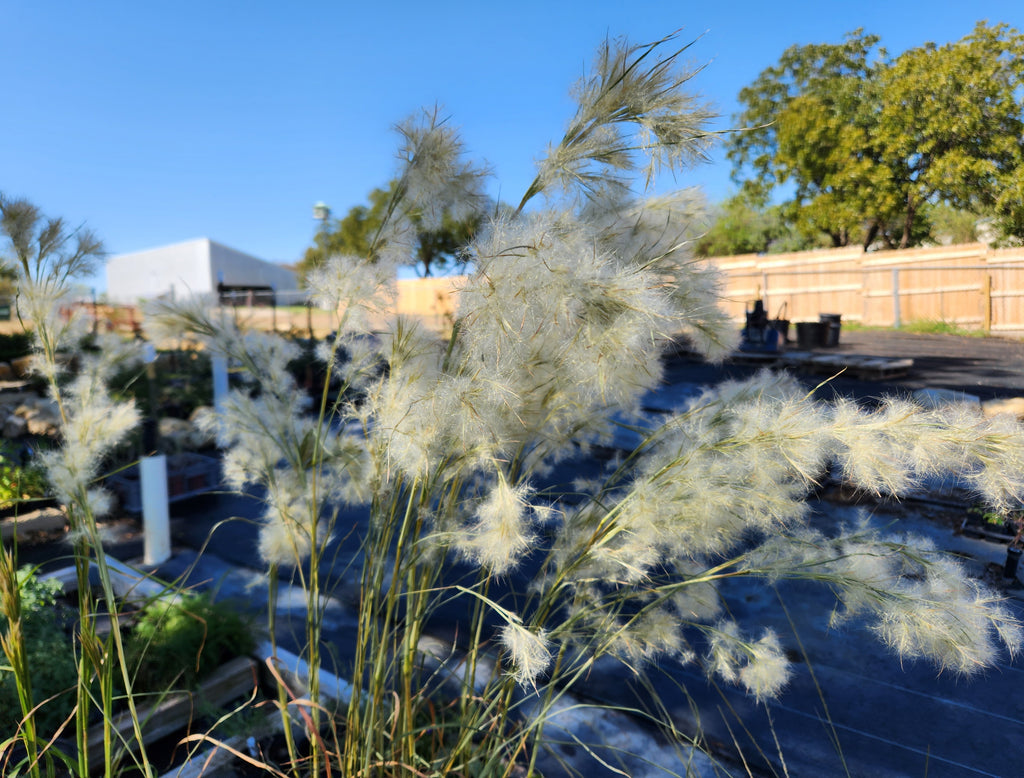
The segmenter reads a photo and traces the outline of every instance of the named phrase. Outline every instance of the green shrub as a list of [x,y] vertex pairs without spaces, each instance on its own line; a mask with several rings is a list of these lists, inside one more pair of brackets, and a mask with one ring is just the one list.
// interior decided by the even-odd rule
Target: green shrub
[[14,359],[26,356],[32,351],[33,337],[31,333],[27,332],[19,332],[21,333],[0,334],[0,362],[9,362]]
[[[65,627],[64,609],[59,606],[58,599],[62,585],[54,579],[39,579],[31,568],[23,568],[17,573],[21,606],[24,641],[28,663],[33,699],[37,705],[45,700],[36,717],[36,726],[43,737],[51,737],[74,709],[77,672],[73,639]],[[0,733],[12,734],[18,726],[21,718],[15,675],[6,665],[0,667]],[[5,632],[10,628],[6,617],[3,624]]]
[[229,659],[251,653],[256,646],[250,624],[235,610],[222,603],[215,603],[206,594],[189,594],[173,598],[162,596],[151,600],[140,612],[126,643],[126,654],[135,674],[135,688],[141,691],[162,691],[174,686],[193,688],[216,667]]
[[[155,368],[157,379],[151,396],[145,366],[133,365],[124,367],[111,376],[110,385],[115,388],[118,399],[132,399],[142,416],[152,416],[155,409],[157,417],[169,416],[179,418],[189,418],[196,408],[212,404],[213,396],[213,386],[211,360],[207,354],[192,350],[171,350],[158,352]],[[155,400],[156,408],[151,407]]]
[[19,457],[10,445],[0,446],[0,509],[9,508],[23,500],[39,499],[47,496],[49,484],[42,468],[34,464],[20,464]]

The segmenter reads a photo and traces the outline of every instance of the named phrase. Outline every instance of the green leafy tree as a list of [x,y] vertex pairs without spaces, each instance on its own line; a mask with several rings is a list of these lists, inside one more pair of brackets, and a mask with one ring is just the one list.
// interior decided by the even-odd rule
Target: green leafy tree
[[[344,217],[329,222],[318,232],[297,268],[302,278],[313,268],[322,265],[326,258],[335,255],[350,255],[360,257],[375,257],[388,239],[379,233],[394,195],[395,181],[386,189],[376,188],[370,192],[367,204],[352,207]],[[459,250],[469,243],[482,222],[482,214],[476,213],[457,219],[447,212],[442,213],[440,224],[433,228],[428,227],[420,213],[409,213],[409,220],[413,228],[412,242],[408,247],[408,264],[415,265],[420,275],[426,277],[456,267],[465,260]]]
[[793,196],[783,204],[791,218],[805,229],[822,231],[836,247],[859,241],[866,248],[877,242],[892,248],[916,245],[929,236],[927,208],[940,203],[997,216],[1005,234],[1017,234],[1024,225],[1022,111],[1019,91],[1024,81],[1024,39],[1008,26],[980,24],[961,41],[940,47],[929,43],[890,60],[876,37],[854,30],[842,43],[794,46],[739,94],[745,108],[737,120],[749,129],[731,139],[729,153],[737,180],[763,201],[781,184],[792,185]]
[[899,247],[911,246],[915,216],[926,203],[945,202],[956,208],[993,212],[997,207],[1008,215],[1020,210],[1024,204],[1005,199],[1002,188],[1024,172],[1024,109],[1018,96],[1024,80],[1024,38],[1005,25],[978,24],[973,32],[960,41],[940,47],[930,44],[905,52],[879,74],[883,100],[873,135],[903,201],[903,226]]
[[792,184],[793,197],[783,205],[785,213],[803,233],[824,233],[834,247],[846,246],[864,236],[866,211],[877,219],[896,206],[894,193],[888,188],[888,175],[869,143],[878,66],[872,54],[880,39],[857,30],[848,34],[842,44],[817,44],[791,47],[784,52],[778,64],[765,69],[754,83],[740,91],[739,101],[746,106],[738,121],[749,129],[732,137],[728,154],[734,165],[734,177],[740,180],[748,168],[753,176],[743,181],[745,192],[765,203],[776,186]]
[[696,241],[694,250],[697,256],[708,257],[807,250],[821,246],[821,242],[812,235],[801,234],[786,218],[783,209],[778,206],[760,207],[741,193],[733,196],[712,209],[709,229]]
[[310,270],[323,264],[326,259],[333,255],[348,255],[367,257],[371,255],[371,246],[374,234],[379,230],[391,194],[390,190],[376,188],[370,192],[368,205],[354,205],[344,217],[325,222],[315,236],[313,245],[307,248],[303,258],[296,267],[303,280]]
[[955,208],[945,203],[941,203],[929,209],[928,218],[931,226],[930,230],[932,238],[942,244],[952,245],[975,242],[979,240],[979,219],[978,215],[969,211]]
[[[456,129],[440,116],[436,107],[407,118],[395,127],[402,140],[397,154],[404,166],[402,173],[390,183],[387,190],[375,189],[370,195],[370,206],[356,206],[332,227],[327,220],[297,268],[305,284],[312,270],[323,266],[328,257],[345,255],[392,265],[414,265],[424,277],[466,261],[461,249],[471,240],[491,207],[490,199],[484,194],[482,184],[490,172],[467,162],[455,162],[445,154],[454,147],[461,156],[463,146]],[[430,192],[430,198],[423,197],[422,181],[431,175],[447,177],[450,183],[444,190]]]

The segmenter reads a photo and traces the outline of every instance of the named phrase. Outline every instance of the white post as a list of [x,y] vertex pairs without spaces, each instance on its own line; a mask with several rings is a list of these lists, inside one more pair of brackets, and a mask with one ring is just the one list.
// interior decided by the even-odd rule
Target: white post
[[143,457],[140,461],[144,538],[144,564],[149,565],[158,565],[168,560],[171,554],[166,456],[161,454]]
[[146,343],[144,350],[144,359],[150,389],[151,409],[152,439],[146,448],[154,450],[152,455],[142,457],[139,462],[143,520],[144,548],[144,564],[155,565],[165,562],[170,556],[170,536],[166,457],[156,453],[157,410],[155,406],[155,373],[156,351],[152,343]]
[[212,362],[213,382],[213,395],[214,407],[216,411],[222,410],[222,406],[228,395],[229,389],[227,363],[226,357],[213,357],[211,361]]

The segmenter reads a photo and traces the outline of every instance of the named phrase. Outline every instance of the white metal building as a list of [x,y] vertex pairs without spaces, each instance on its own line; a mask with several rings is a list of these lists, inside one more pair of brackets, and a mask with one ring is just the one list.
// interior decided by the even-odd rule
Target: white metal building
[[285,292],[297,289],[297,281],[294,273],[280,265],[262,260],[205,238],[112,257],[106,264],[108,298],[113,303],[133,304],[141,300],[164,296],[179,299],[197,294],[215,294],[220,291],[268,290]]

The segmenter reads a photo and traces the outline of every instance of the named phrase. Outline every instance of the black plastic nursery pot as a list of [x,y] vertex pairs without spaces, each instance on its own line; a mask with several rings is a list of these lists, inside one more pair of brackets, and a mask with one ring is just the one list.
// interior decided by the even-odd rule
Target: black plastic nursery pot
[[808,350],[820,347],[822,344],[823,335],[822,337],[823,325],[821,322],[796,322],[796,335],[798,347],[803,350]]
[[819,321],[821,328],[819,335],[821,339],[821,345],[827,347],[836,347],[839,345],[841,325],[841,314],[823,313],[819,315]]

